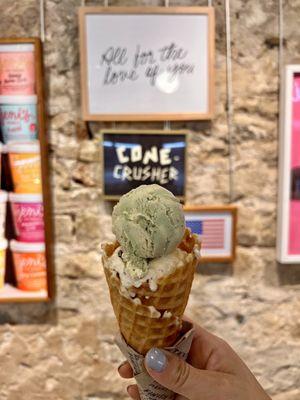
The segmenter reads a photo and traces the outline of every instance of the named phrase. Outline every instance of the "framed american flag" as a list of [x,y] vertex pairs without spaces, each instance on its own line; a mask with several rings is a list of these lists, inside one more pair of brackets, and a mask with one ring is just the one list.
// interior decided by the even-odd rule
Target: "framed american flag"
[[237,222],[237,207],[233,206],[207,206],[185,205],[184,209],[186,225],[194,233],[200,235],[201,245],[201,259],[202,263],[213,262],[221,262],[228,263],[233,262],[235,258]]

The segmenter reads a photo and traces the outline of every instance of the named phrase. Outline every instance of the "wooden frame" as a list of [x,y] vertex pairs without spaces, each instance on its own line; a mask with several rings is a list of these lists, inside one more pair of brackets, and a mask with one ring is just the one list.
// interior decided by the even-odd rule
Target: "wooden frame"
[[46,132],[45,104],[44,89],[44,76],[42,56],[42,44],[39,38],[6,38],[0,39],[0,45],[7,44],[33,44],[34,46],[35,67],[37,103],[38,137],[40,143],[41,163],[42,186],[43,196],[44,217],[45,231],[45,252],[47,267],[47,274],[48,294],[48,298],[32,297],[27,297],[24,294],[24,298],[19,297],[13,298],[0,298],[0,303],[15,302],[42,302],[49,301],[54,298],[55,293],[54,276],[54,268],[52,254],[53,237],[52,220],[52,209],[50,188],[49,175],[48,145],[47,141]]
[[221,205],[208,206],[196,205],[188,205],[188,204],[184,206],[184,212],[186,217],[192,213],[199,213],[199,215],[209,213],[213,215],[222,215],[227,214],[231,216],[231,235],[230,244],[231,242],[230,251],[230,255],[222,256],[205,255],[205,250],[203,247],[201,250],[201,263],[232,263],[235,259],[236,255],[237,237],[237,207],[232,205],[225,206]]
[[[299,86],[299,92],[297,96],[293,96],[294,82],[296,75],[299,75],[299,83],[300,81],[300,65],[287,65],[283,71],[283,78],[281,84],[280,109],[280,131],[279,154],[279,175],[278,198],[278,213],[277,236],[277,260],[281,263],[300,263],[300,251],[297,255],[291,248],[291,239],[297,237],[299,241],[294,247],[300,248],[300,196],[295,201],[292,197],[292,168],[296,167],[300,170],[300,157],[298,157],[297,166],[293,164],[292,150],[297,149],[300,153],[300,142],[297,144],[293,142],[293,122],[295,118],[296,108],[297,106],[297,130],[299,130],[300,114],[299,116],[300,107],[300,83]],[[295,221],[295,214],[299,215],[298,219]],[[300,177],[297,181],[300,182]]]
[[[100,142],[102,154],[102,182],[103,198],[106,200],[113,200],[111,201],[118,200],[122,195],[114,196],[105,194],[105,180],[104,173],[105,175],[104,161],[104,153],[103,138],[103,134],[107,133],[108,134],[112,133],[128,135],[132,134],[141,135],[184,135],[186,139],[185,155],[184,170],[184,176],[186,176],[186,166],[188,139],[187,141],[188,131],[184,130],[179,131],[165,130],[129,130],[104,129],[100,131],[101,137]],[[179,196],[177,197],[184,202],[186,190],[186,178],[184,181],[184,196]]]
[[[81,74],[82,110],[82,116],[85,121],[133,121],[172,120],[207,120],[212,119],[214,112],[214,64],[215,52],[214,48],[215,32],[215,26],[214,11],[213,7],[121,7],[79,7],[80,52]],[[89,113],[88,98],[88,90],[87,86],[88,78],[87,67],[86,31],[85,16],[88,14],[155,14],[169,15],[174,14],[181,15],[185,14],[190,15],[192,14],[207,15],[209,23],[208,32],[208,76],[209,80],[208,85],[208,113],[180,113],[162,114],[158,113],[154,114],[94,114]]]

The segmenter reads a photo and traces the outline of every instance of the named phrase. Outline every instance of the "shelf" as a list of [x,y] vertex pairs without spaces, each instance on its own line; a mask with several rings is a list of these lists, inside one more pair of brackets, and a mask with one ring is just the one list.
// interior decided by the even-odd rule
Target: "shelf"
[[48,295],[46,291],[45,290],[39,291],[26,291],[20,290],[13,286],[9,284],[5,284],[3,288],[1,289],[0,290],[0,303],[9,302],[18,302],[43,301],[47,301],[48,299]]
[[[47,293],[45,290],[35,291],[25,291],[17,289],[15,285],[18,280],[16,275],[17,265],[11,250],[8,248],[6,253],[5,268],[5,286],[0,288],[0,301],[1,305],[5,303],[22,302],[47,302],[54,298],[54,268],[52,256],[53,231],[52,226],[51,195],[50,191],[49,172],[48,145],[47,141],[45,101],[44,88],[43,59],[43,50],[40,38],[0,38],[0,45],[10,46],[22,44],[28,44],[33,45],[35,78],[35,86],[34,91],[37,96],[36,112],[37,116],[37,121],[33,121],[37,126],[37,136],[40,146],[41,178],[42,188],[41,192],[43,201],[44,222],[45,230],[45,241],[46,275],[47,282],[39,287],[42,288],[48,287]],[[8,153],[1,153],[1,189],[10,192],[14,192],[15,187],[12,177],[12,170]],[[14,225],[12,210],[8,203],[7,208],[5,232],[5,237],[10,241],[16,238],[16,231]],[[30,272],[33,280],[35,272]],[[35,262],[33,257],[32,262]]]

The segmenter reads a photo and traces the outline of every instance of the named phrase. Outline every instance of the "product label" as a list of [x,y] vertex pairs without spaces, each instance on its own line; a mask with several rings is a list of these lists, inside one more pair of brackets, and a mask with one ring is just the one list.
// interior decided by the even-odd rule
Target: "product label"
[[47,290],[46,264],[45,253],[18,253],[14,252],[13,255],[14,262],[18,288],[22,290],[36,291],[39,290]]
[[0,94],[3,95],[27,95],[34,94],[34,79],[35,75],[34,66],[34,56],[33,52],[12,52],[10,53],[0,52]]
[[12,203],[12,210],[14,221],[15,228],[18,240],[26,242],[40,242],[44,241],[44,220],[43,203]]
[[10,141],[33,140],[37,138],[37,122],[36,105],[32,104],[16,105],[0,104],[0,121],[1,129],[5,143]]
[[27,153],[27,154],[10,153],[9,156],[11,167],[13,181],[14,187],[16,193],[41,193],[41,174],[40,155]]

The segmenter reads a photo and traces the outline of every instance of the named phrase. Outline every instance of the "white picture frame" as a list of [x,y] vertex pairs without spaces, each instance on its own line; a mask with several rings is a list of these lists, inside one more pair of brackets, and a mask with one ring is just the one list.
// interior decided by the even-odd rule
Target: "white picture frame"
[[[79,7],[79,14],[81,77],[82,107],[83,120],[92,121],[204,120],[213,118],[214,89],[214,8],[208,7]],[[169,51],[173,44],[173,51]]]
[[201,243],[201,254],[200,263],[231,263],[235,260],[237,241],[237,206],[227,205],[200,206],[194,205],[185,205],[183,209],[184,211],[186,226],[191,229],[192,232],[198,235]]
[[[294,186],[296,183],[294,152],[296,148],[300,152],[300,65],[286,65],[284,69],[281,85],[280,108],[280,129],[279,152],[279,173],[278,196],[277,248],[277,261],[281,263],[294,264],[300,263],[300,193],[299,199],[294,199]],[[298,86],[299,91],[296,97],[293,93]],[[297,193],[300,191],[299,184],[300,180],[297,180],[298,184]],[[294,125],[296,119],[299,126]],[[299,158],[299,172],[300,170],[300,156]]]

